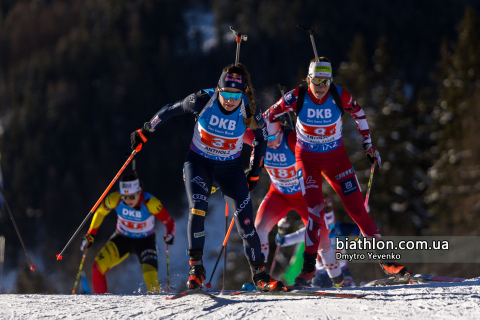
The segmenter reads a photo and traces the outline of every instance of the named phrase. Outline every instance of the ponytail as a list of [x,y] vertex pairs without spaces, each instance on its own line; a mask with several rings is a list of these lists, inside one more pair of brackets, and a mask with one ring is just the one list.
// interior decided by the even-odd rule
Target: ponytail
[[239,63],[235,65],[232,64],[224,68],[221,72],[228,72],[242,74],[245,78],[246,85],[245,94],[249,101],[249,106],[251,115],[247,119],[244,115],[243,121],[246,126],[252,129],[260,128],[255,120],[254,116],[256,109],[254,91],[250,79],[250,75],[247,70],[245,66]]

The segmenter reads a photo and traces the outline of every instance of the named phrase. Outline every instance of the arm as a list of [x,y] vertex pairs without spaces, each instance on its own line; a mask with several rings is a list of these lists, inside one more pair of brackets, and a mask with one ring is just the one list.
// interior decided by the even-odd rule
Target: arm
[[355,121],[359,132],[363,138],[363,144],[370,144],[371,142],[370,132],[369,128],[364,111],[363,110],[352,97],[348,91],[342,88],[342,90],[340,98],[344,107],[344,110],[351,114]]
[[283,247],[290,246],[295,244],[299,242],[301,242],[305,240],[305,227],[298,230],[294,233],[289,234],[284,236],[284,243],[280,246]]
[[132,150],[136,150],[138,146],[141,148],[147,141],[149,137],[155,130],[159,126],[164,123],[173,116],[189,113],[196,114],[201,112],[210,99],[209,92],[202,90],[190,95],[184,99],[165,106],[158,112],[154,115],[150,121],[145,123],[143,127],[131,133],[130,137]]
[[155,131],[155,129],[164,123],[168,120],[173,116],[185,114],[197,114],[201,112],[207,103],[210,99],[210,95],[204,90],[201,90],[188,96],[187,97],[172,104],[168,104],[155,114],[149,122],[148,121],[150,129],[147,130],[151,133]]
[[292,131],[288,136],[287,142],[290,149],[295,153],[296,137],[296,131]]
[[149,212],[164,224],[166,228],[166,235],[170,234],[174,236],[176,232],[176,226],[174,221],[171,217],[168,212],[165,208],[160,201],[160,200],[155,197],[152,196],[146,203],[147,208]]
[[112,210],[116,208],[120,202],[120,195],[118,191],[107,196],[100,206],[98,208],[94,214],[90,227],[88,231],[88,234],[95,236],[106,215]]
[[247,128],[243,136],[243,143],[249,145],[253,147],[253,142],[255,138],[255,136],[252,130],[253,129]]
[[262,114],[259,108],[257,108],[254,117],[258,124],[260,128],[252,130],[256,142],[253,148],[253,161],[251,167],[251,175],[257,177],[258,177],[261,171],[263,164],[263,158],[266,151],[268,135],[267,134],[265,122],[263,119]]
[[267,125],[272,122],[276,120],[281,116],[286,113],[292,111],[296,112],[296,108],[298,96],[299,91],[301,86],[300,86],[295,89],[287,93],[281,98],[264,113],[264,115]]

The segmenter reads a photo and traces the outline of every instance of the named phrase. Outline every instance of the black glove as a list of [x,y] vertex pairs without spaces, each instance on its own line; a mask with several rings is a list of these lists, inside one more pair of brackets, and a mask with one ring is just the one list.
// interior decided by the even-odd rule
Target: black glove
[[138,146],[138,145],[146,143],[147,140],[151,133],[146,130],[143,128],[140,129],[135,131],[131,133],[130,138],[131,136],[131,146],[132,150],[135,150]]
[[165,244],[169,245],[173,245],[174,241],[174,235],[170,234],[166,234],[163,239],[165,243]]
[[93,243],[94,241],[94,236],[91,234],[88,233],[83,237],[82,242],[80,249],[82,251],[89,248]]
[[250,191],[251,191],[255,188],[257,184],[259,179],[259,175],[253,175],[251,170],[247,175],[247,179],[249,190]]

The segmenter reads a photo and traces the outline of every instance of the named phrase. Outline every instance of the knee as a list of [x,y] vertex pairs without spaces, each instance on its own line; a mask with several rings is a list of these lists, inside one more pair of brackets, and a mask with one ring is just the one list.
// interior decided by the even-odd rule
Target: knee
[[141,259],[142,269],[144,265],[148,265],[153,267],[156,271],[158,267],[157,254],[157,253],[156,249],[147,249],[143,251],[142,251],[140,257],[141,255]]
[[112,242],[108,242],[101,250],[95,258],[94,267],[103,275],[110,269],[125,259],[128,255],[128,252],[124,257],[120,257],[120,255],[117,246]]
[[104,269],[104,267],[100,266],[98,262],[95,260],[92,267],[92,275],[93,277],[98,276],[103,276],[108,272],[109,268]]

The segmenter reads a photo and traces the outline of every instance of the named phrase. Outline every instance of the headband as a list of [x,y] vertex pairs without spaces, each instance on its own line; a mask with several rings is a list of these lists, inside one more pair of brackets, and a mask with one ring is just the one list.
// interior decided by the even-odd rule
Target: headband
[[243,92],[245,91],[246,87],[245,79],[244,75],[236,74],[238,73],[223,72],[220,77],[219,81],[218,82],[218,87],[220,88],[224,88],[229,87],[239,89]]
[[308,72],[308,76],[312,78],[316,76],[323,76],[332,77],[332,72],[331,63],[329,62],[311,62],[309,68]]
[[120,184],[120,194],[122,195],[126,195],[133,194],[141,190],[140,185],[140,183],[138,179],[131,181],[121,181]]

